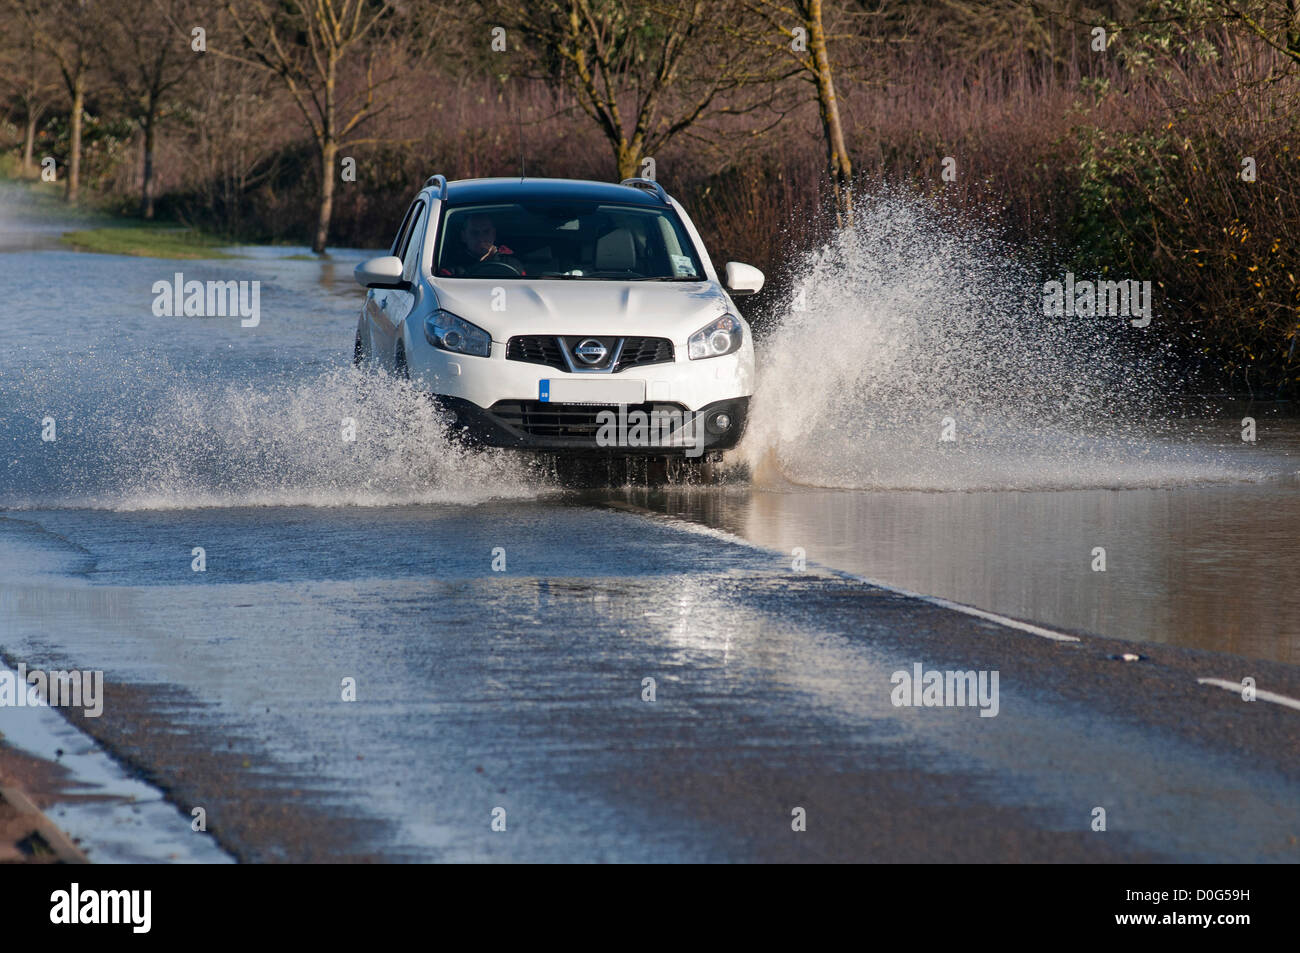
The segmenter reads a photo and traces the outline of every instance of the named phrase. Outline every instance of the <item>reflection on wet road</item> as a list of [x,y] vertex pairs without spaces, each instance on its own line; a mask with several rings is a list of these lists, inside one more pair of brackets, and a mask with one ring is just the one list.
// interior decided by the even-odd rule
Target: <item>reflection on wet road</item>
[[[1148,721],[1110,697],[1135,670],[1115,669],[1095,643],[1080,648],[1036,639],[815,571],[793,572],[783,556],[622,513],[542,503],[376,510],[237,510],[170,513],[30,512],[0,521],[0,541],[34,554],[25,571],[12,568],[1,592],[7,652],[36,664],[103,669],[109,684],[105,717],[80,723],[122,756],[167,782],[178,805],[202,805],[221,844],[242,857],[565,860],[878,859],[1106,858],[1283,859],[1300,818],[1289,768],[1222,745],[1229,721],[1277,717],[1198,688],[1183,671],[1149,670],[1139,680],[1195,704],[1215,742],[1181,735],[1173,717]],[[914,665],[1001,670],[999,714],[981,719],[976,709],[895,708],[891,674]],[[1109,701],[1082,719],[1058,681],[1086,682]],[[1106,840],[1088,839],[1089,811],[1107,805],[1112,820]],[[192,571],[191,547],[206,548],[206,573]],[[808,832],[789,829],[795,807],[808,811]],[[505,809],[506,832],[491,830],[495,808]],[[343,701],[345,678],[355,679],[356,701]]]
[[[1154,488],[960,492],[946,493],[822,490],[789,486],[777,490],[742,488],[720,491],[627,489],[616,498],[724,530],[785,554],[801,548],[808,560],[917,592],[931,594],[1021,619],[1120,638],[1230,652],[1256,658],[1300,664],[1300,481],[1282,474],[1259,483],[1201,484]],[[1280,438],[1296,442],[1300,427],[1293,419],[1274,422]],[[1105,549],[1106,571],[1094,570],[1097,546]]]

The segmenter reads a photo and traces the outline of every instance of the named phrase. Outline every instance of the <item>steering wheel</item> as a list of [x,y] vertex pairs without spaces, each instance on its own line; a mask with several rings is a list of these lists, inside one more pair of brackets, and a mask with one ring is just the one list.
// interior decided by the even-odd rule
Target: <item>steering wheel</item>
[[521,276],[522,272],[517,268],[507,262],[498,260],[491,260],[478,263],[466,271],[466,275],[477,277],[486,277],[494,275]]

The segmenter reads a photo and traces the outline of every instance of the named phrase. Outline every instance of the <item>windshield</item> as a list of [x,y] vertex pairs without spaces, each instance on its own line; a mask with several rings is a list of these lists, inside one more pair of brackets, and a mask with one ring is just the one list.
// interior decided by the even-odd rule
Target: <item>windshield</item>
[[652,208],[598,203],[593,201],[460,206],[447,209],[439,236],[434,275],[448,277],[517,279],[701,281],[705,272],[677,215],[671,208]]

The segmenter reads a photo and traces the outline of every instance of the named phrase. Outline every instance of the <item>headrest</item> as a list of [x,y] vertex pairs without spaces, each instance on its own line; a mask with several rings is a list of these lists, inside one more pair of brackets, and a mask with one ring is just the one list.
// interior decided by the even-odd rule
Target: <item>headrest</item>
[[598,271],[629,271],[634,269],[636,260],[634,239],[631,231],[625,228],[617,228],[597,240],[595,268]]

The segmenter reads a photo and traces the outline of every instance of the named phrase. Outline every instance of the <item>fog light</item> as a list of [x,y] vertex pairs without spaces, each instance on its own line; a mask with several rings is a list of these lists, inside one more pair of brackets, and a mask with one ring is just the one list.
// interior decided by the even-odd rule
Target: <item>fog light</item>
[[731,419],[729,415],[725,413],[717,413],[710,419],[710,427],[716,433],[724,433],[731,427]]

